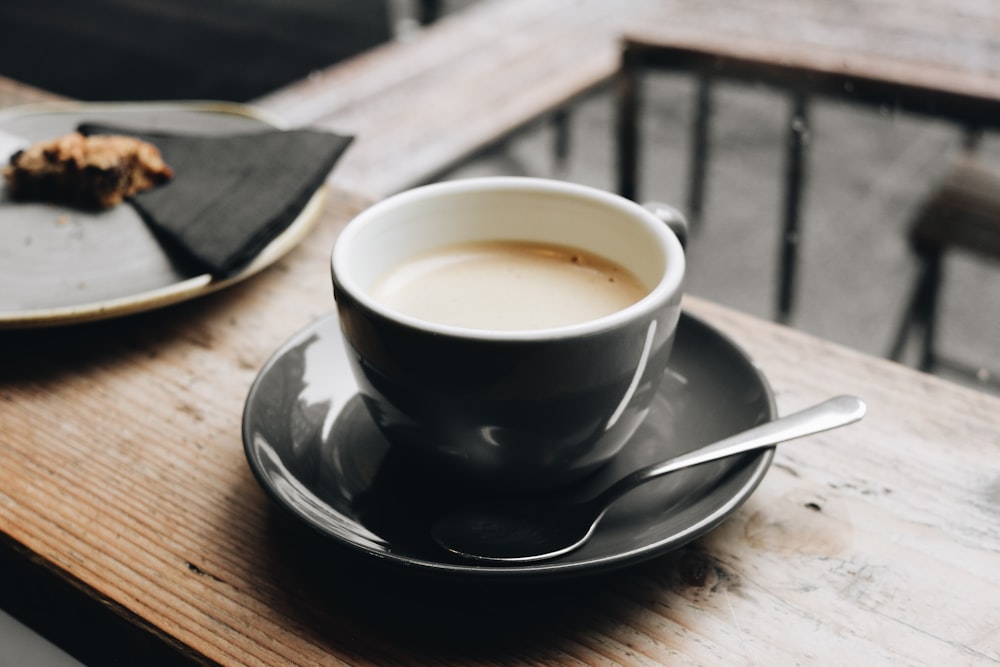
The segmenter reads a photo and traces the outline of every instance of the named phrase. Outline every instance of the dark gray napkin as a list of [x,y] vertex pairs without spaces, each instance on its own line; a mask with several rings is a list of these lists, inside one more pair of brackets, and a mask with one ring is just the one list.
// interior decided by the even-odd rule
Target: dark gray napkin
[[129,201],[171,252],[179,252],[199,270],[224,278],[239,271],[291,224],[326,178],[352,138],[313,129],[277,130],[211,136],[138,131],[134,129],[86,123],[77,128],[83,134],[122,134],[139,138],[158,147],[165,161],[175,171],[171,182],[132,196]]

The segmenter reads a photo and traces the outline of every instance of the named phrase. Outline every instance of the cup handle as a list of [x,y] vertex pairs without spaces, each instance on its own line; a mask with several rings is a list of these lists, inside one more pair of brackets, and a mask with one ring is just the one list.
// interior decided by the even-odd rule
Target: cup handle
[[675,234],[683,247],[686,249],[688,234],[688,223],[685,216],[675,207],[659,202],[649,202],[642,205],[644,207],[668,226]]

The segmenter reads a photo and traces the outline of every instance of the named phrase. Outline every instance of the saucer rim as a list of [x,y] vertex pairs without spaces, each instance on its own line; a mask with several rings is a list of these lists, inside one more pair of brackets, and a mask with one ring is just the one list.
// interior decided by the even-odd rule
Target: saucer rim
[[[251,471],[264,491],[277,506],[319,535],[354,554],[406,570],[441,576],[495,580],[500,579],[563,579],[595,574],[631,566],[673,551],[712,531],[728,518],[753,494],[766,475],[773,461],[776,447],[759,450],[754,462],[746,464],[752,470],[750,478],[720,507],[688,527],[665,538],[638,547],[584,560],[558,560],[515,565],[491,565],[471,562],[467,564],[421,558],[393,552],[389,540],[384,551],[372,548],[360,541],[348,539],[300,512],[282,498],[273,485],[273,480],[256,464],[252,449],[251,417],[256,395],[264,377],[279,363],[287,352],[316,332],[331,324],[339,330],[339,318],[334,311],[317,318],[291,335],[276,349],[259,370],[248,392],[241,422],[244,453]],[[746,351],[730,337],[686,310],[682,310],[678,326],[697,326],[709,332],[745,363],[762,394],[762,403],[768,408],[764,419],[770,421],[778,417],[774,391],[763,372]],[[346,519],[362,527],[356,520],[341,514]]]

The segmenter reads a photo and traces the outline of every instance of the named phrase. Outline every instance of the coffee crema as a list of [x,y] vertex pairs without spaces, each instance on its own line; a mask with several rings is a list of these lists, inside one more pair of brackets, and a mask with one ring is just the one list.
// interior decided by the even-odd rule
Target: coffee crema
[[376,281],[369,291],[370,296],[391,309],[425,321],[466,328],[507,331],[544,329],[571,325],[603,317],[634,304],[649,292],[632,273],[618,264],[593,253],[562,245],[517,241],[484,241],[445,246],[410,258],[391,268]]

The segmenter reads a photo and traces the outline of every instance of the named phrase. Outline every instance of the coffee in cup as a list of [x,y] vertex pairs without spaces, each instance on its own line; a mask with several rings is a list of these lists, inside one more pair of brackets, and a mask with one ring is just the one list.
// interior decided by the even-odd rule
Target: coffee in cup
[[372,298],[391,309],[430,322],[483,330],[530,330],[560,327],[603,317],[637,303],[649,290],[623,266],[580,248],[544,243],[492,240],[444,246],[405,260],[380,277],[368,292]]
[[364,211],[347,225],[334,247],[331,260],[335,298],[352,370],[371,418],[401,452],[460,481],[507,491],[545,491],[586,477],[613,457],[643,420],[665,370],[679,315],[684,269],[684,252],[674,232],[650,210],[617,196],[588,187],[553,180],[503,177],[454,181],[417,188],[389,198]]

